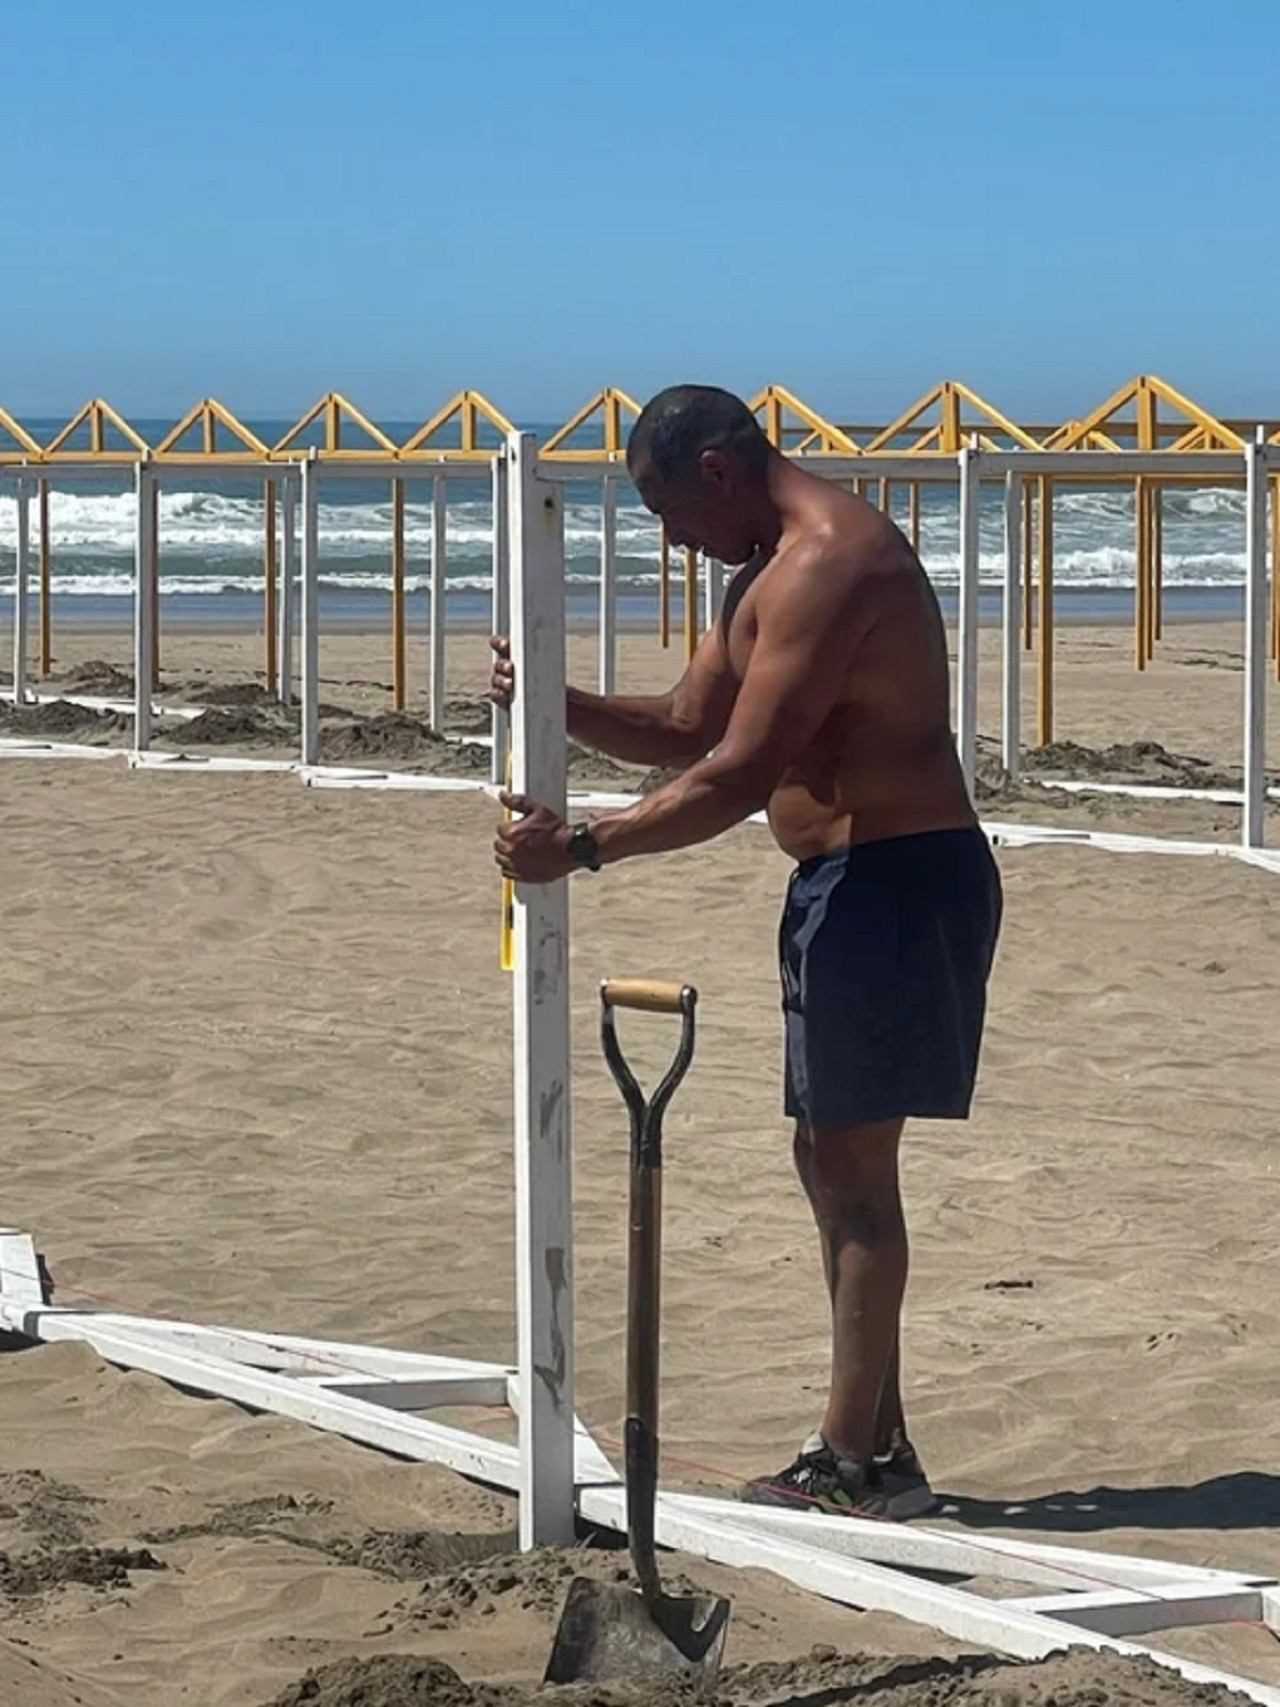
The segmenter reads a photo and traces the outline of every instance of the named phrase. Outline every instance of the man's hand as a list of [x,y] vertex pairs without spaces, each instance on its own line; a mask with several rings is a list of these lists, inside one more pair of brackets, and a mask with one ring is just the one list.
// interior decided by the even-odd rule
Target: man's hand
[[509,638],[502,636],[493,636],[490,643],[494,656],[491,674],[489,699],[504,711],[510,711],[515,691],[515,666],[511,659]]
[[568,876],[577,866],[567,852],[571,827],[549,809],[524,796],[502,791],[498,798],[508,811],[519,815],[517,819],[499,824],[494,841],[495,859],[504,877],[523,883],[548,884]]

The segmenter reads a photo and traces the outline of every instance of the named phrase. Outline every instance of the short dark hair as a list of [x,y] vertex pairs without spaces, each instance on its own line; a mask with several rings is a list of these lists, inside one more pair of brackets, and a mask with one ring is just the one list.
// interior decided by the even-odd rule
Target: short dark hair
[[736,451],[754,472],[764,469],[769,443],[755,415],[739,397],[718,387],[684,384],[664,389],[645,405],[630,434],[627,449],[627,466],[634,471],[638,462],[647,461],[664,481],[691,475],[702,452],[709,449]]

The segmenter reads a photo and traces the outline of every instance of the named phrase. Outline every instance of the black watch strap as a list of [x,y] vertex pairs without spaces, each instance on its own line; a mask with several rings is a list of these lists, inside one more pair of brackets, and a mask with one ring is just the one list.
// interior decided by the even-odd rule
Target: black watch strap
[[601,868],[600,849],[589,826],[585,823],[573,826],[568,845],[569,854],[576,864],[583,868],[594,872]]

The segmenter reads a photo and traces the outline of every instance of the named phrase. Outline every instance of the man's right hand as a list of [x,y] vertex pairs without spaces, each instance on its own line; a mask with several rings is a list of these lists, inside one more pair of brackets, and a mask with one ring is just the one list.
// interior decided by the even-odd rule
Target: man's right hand
[[503,636],[493,636],[490,643],[494,658],[491,674],[489,699],[503,710],[510,710],[515,691],[515,667],[510,655],[510,640]]

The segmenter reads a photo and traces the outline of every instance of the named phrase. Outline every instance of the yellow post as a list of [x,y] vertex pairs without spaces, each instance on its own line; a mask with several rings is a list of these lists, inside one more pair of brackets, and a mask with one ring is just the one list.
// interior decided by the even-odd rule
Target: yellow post
[[1053,674],[1053,538],[1052,479],[1043,475],[1039,480],[1040,494],[1040,566],[1038,744],[1043,747],[1052,742],[1054,709]]
[[1035,557],[1034,534],[1034,481],[1024,480],[1022,488],[1023,598],[1022,603],[1023,633],[1023,649],[1030,652],[1034,642],[1035,611],[1034,594],[1034,567]]
[[1151,495],[1151,548],[1153,583],[1152,612],[1152,653],[1156,642],[1162,640],[1163,614],[1163,559],[1162,544],[1163,522],[1163,489],[1153,483]]
[[47,480],[41,479],[38,484],[38,512],[40,535],[39,578],[39,665],[41,678],[47,678],[51,671],[52,657],[51,608],[51,544],[49,528],[49,493]]
[[276,519],[276,488],[274,479],[269,478],[264,481],[264,600],[265,678],[267,691],[274,694],[278,686],[276,637],[277,623],[277,542]]
[[686,662],[691,661],[697,648],[699,639],[697,554],[692,548],[686,548],[684,554],[684,641]]
[[659,612],[659,637],[661,646],[666,649],[670,644],[670,544],[665,524],[661,526],[660,545],[659,592],[660,607]]
[[880,483],[880,510],[887,516],[892,517],[892,486],[890,481],[883,479]]
[[160,570],[161,562],[159,520],[159,485],[153,480],[150,484],[151,532],[154,543],[154,570],[151,583],[150,596],[152,629],[151,638],[151,666],[152,682],[158,691],[160,684]]
[[396,478],[391,481],[392,497],[392,585],[393,709],[398,712],[404,711],[406,703],[406,685],[405,656],[406,644],[405,621],[405,495],[403,479]]
[[865,499],[867,494],[867,480],[859,478],[854,481],[854,492],[856,496]]
[[913,481],[910,486],[909,507],[909,525],[911,545],[915,553],[919,553],[921,537],[920,518],[920,485],[918,481]]
[[[504,877],[501,882],[500,963],[500,969],[507,972],[514,971],[515,958],[514,943],[514,884],[512,880]],[[509,746],[506,757],[505,770],[505,786],[510,790],[512,778],[512,752]],[[511,817],[510,811],[504,809],[504,822],[509,822]]]
[[1139,477],[1135,482],[1135,627],[1134,649],[1135,667],[1140,671],[1145,669],[1147,658],[1147,645],[1149,630],[1149,590],[1147,532],[1148,515],[1145,482]]

